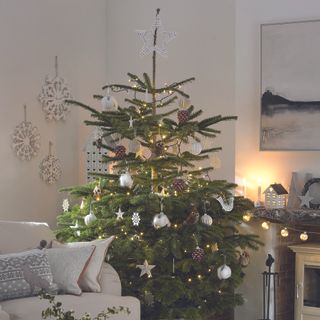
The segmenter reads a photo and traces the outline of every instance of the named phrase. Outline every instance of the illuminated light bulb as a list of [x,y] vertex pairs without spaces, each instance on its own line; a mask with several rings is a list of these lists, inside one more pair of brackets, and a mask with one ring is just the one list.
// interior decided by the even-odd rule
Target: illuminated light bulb
[[213,270],[210,268],[209,267],[208,272],[211,272]]
[[103,237],[101,235],[97,238],[99,239],[102,239]]
[[185,248],[184,253],[187,253],[187,250]]
[[179,226],[176,224],[174,224],[174,228],[177,228]]
[[197,277],[200,281],[202,279],[202,275],[200,274],[198,274]]
[[113,193],[110,193],[110,196],[113,196]]
[[96,201],[98,201],[98,203],[101,199],[101,197],[100,196],[96,196]]
[[114,237],[117,239],[118,239],[118,236]]
[[145,234],[142,232],[139,234],[142,236]]
[[266,230],[269,230],[270,226],[269,222],[265,221],[261,224],[261,227]]
[[132,241],[135,239],[132,237],[129,239]]
[[127,192],[127,195],[130,195],[130,192]]
[[197,168],[200,170],[202,170],[202,167]]
[[300,239],[303,241],[307,241],[308,240],[308,236],[307,232],[304,232],[300,234]]
[[165,139],[166,137],[166,135],[163,135],[162,138]]
[[222,294],[222,291],[220,290],[217,291],[219,292],[217,293]]
[[188,278],[188,282],[192,282],[192,279],[190,278]]
[[207,243],[206,248],[210,248],[210,245],[208,244]]
[[242,219],[243,217],[243,221],[248,222],[250,222],[252,218],[252,216],[250,212],[246,212],[243,216]]
[[127,232],[124,232],[125,235],[127,235]]
[[124,232],[124,229],[122,227],[121,232]]
[[289,232],[287,228],[283,228],[280,233],[281,233],[281,236],[284,237],[288,237],[289,233]]

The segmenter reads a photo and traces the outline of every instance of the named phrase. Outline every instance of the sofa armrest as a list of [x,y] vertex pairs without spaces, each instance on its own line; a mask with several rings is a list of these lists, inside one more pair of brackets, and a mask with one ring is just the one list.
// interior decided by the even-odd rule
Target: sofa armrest
[[9,314],[4,311],[1,306],[0,304],[0,320],[10,320]]
[[109,264],[104,262],[100,273],[100,277],[99,281],[101,288],[101,292],[104,293],[116,296],[121,296],[121,282],[118,274],[114,268]]

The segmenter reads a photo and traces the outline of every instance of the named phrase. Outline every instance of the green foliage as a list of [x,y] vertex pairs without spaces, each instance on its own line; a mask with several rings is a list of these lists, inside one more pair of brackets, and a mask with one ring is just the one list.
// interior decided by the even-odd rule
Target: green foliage
[[[189,119],[179,124],[177,102],[190,97],[183,90],[182,86],[196,80],[191,78],[159,88],[155,85],[155,53],[152,78],[145,73],[142,77],[129,73],[130,85],[113,84],[103,87],[115,92],[133,93],[133,98],[125,98],[126,106],[120,106],[116,109],[101,112],[79,102],[69,101],[73,105],[82,107],[91,113],[91,120],[86,121],[87,125],[100,127],[104,133],[99,145],[109,152],[103,157],[106,164],[113,164],[114,173],[97,175],[97,181],[83,186],[77,186],[64,189],[77,198],[84,199],[85,205],[82,209],[76,204],[71,211],[58,216],[57,238],[64,241],[86,241],[112,235],[116,236],[108,255],[110,262],[120,274],[124,295],[133,295],[140,299],[142,306],[142,319],[207,319],[213,316],[222,314],[242,302],[241,296],[235,294],[235,289],[243,280],[244,273],[239,262],[239,254],[246,249],[258,249],[260,243],[256,235],[239,233],[238,228],[245,211],[252,209],[252,202],[242,197],[234,197],[234,209],[230,212],[224,211],[216,199],[219,195],[227,202],[232,198],[235,185],[224,180],[214,180],[209,177],[214,172],[212,167],[197,168],[198,161],[208,158],[213,153],[222,149],[214,144],[196,155],[185,150],[184,146],[207,137],[212,140],[221,133],[217,125],[226,121],[233,121],[237,117],[220,115],[200,119],[203,113],[192,105],[188,106]],[[122,145],[123,141],[137,139],[143,147],[150,150],[152,156],[147,159],[140,154],[129,153],[123,158],[117,158],[113,152],[114,145],[104,145],[105,137],[111,137],[116,145]],[[192,207],[196,207],[201,217],[205,212],[212,217],[214,222],[210,227],[199,221],[193,224],[186,223]],[[160,200],[171,223],[170,227],[155,229],[152,225],[153,217],[161,211]],[[217,268],[225,262],[232,268],[232,276],[225,281],[217,278]],[[131,189],[119,186],[119,176],[128,169],[135,183]],[[135,267],[142,264],[144,260],[156,266],[152,271],[152,277],[140,276],[140,270]],[[173,180],[183,177],[187,183],[187,188],[180,193],[173,189]],[[206,251],[202,262],[193,261],[191,254],[198,245]],[[86,226],[83,219],[89,213],[89,207],[93,208],[97,220]],[[133,226],[131,218],[134,212],[139,212],[141,219],[140,226]],[[100,202],[96,200],[92,191],[98,184],[102,191]],[[123,219],[117,220],[115,213],[119,207],[125,212]],[[128,124],[131,116],[134,120],[134,128],[130,128]],[[144,100],[146,88],[151,99]],[[95,95],[95,99],[102,100],[102,95]],[[69,228],[77,223],[77,228]]]
[[74,314],[76,313],[73,310],[65,311],[64,310],[61,302],[55,302],[55,296],[50,295],[46,293],[42,292],[39,297],[48,301],[50,305],[49,307],[42,311],[42,319],[46,319],[67,320],[105,320],[110,318],[110,316],[121,313],[130,314],[129,309],[121,306],[117,308],[116,307],[108,308],[106,310],[99,313],[93,318],[87,313],[80,318],[75,318]]

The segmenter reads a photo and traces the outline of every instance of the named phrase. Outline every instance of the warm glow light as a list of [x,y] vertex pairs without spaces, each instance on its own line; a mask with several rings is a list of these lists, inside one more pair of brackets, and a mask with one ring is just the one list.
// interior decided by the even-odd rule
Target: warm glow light
[[250,212],[246,212],[243,216],[243,221],[247,222],[251,222],[250,221],[252,217],[252,214]]
[[303,241],[307,241],[308,240],[308,236],[307,232],[304,232],[300,234],[300,239]]
[[288,237],[289,233],[287,228],[283,228],[280,233],[281,233],[281,236],[284,237]]
[[200,274],[198,274],[197,277],[200,281],[202,279],[202,275]]
[[261,224],[261,227],[266,230],[269,230],[270,226],[269,222],[265,221]]
[[192,282],[192,279],[190,278],[188,278],[188,282]]

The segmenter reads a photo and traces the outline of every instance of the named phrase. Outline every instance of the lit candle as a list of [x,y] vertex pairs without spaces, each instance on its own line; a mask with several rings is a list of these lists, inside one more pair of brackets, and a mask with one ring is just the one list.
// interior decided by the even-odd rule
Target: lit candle
[[247,182],[245,178],[243,178],[243,195],[246,199],[247,191]]
[[258,185],[258,196],[257,200],[258,204],[261,204],[261,187],[262,181],[261,177],[258,177],[257,181]]

